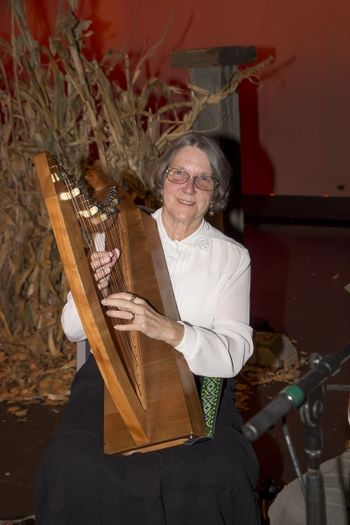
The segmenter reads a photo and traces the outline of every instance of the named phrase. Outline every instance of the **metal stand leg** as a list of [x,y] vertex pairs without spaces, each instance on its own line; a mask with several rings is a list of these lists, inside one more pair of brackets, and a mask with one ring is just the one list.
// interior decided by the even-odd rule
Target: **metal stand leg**
[[307,457],[306,492],[307,525],[326,525],[325,493],[324,488],[323,477],[320,468],[320,462],[322,450],[322,441],[321,418],[323,412],[324,404],[323,400],[324,394],[323,387],[317,387],[307,398],[306,402],[301,406],[300,411],[301,419],[304,425],[305,439],[305,452]]

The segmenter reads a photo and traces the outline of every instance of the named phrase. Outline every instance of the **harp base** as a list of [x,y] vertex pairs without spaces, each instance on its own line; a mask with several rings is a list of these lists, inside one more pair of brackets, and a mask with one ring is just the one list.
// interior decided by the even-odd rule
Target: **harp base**
[[149,430],[149,435],[147,440],[142,443],[136,443],[131,434],[130,429],[126,426],[114,404],[107,388],[105,388],[104,411],[104,454],[110,454],[119,453],[127,455],[137,452],[149,452],[184,444],[189,440],[194,440],[207,437],[207,433],[202,428],[198,429],[196,424],[192,425],[187,413],[183,415],[181,407],[180,414],[178,408],[174,405],[161,412],[162,418],[156,417],[151,412],[158,411],[156,406],[147,411],[147,419]]

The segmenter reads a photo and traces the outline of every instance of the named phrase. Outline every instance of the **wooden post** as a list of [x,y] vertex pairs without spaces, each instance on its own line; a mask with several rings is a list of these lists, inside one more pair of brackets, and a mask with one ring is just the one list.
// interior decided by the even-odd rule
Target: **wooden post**
[[[230,233],[242,235],[244,227],[244,221],[241,203],[240,147],[240,126],[238,93],[232,93],[229,97],[217,104],[206,107],[199,115],[194,125],[194,129],[207,132],[218,139],[233,169],[233,186],[230,203],[225,214],[224,227]],[[211,93],[218,91],[225,85],[237,70],[238,66],[254,61],[256,57],[256,51],[255,47],[231,46],[179,51],[171,54],[171,65],[175,68],[188,68],[191,83],[205,89]]]

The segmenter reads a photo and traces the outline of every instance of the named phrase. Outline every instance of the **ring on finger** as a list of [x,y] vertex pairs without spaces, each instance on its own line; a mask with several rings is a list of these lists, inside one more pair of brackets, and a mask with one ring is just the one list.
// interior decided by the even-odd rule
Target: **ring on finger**
[[131,315],[130,322],[133,322],[135,318],[135,313],[132,312]]
[[135,294],[131,294],[130,302],[134,302],[136,298],[136,295]]

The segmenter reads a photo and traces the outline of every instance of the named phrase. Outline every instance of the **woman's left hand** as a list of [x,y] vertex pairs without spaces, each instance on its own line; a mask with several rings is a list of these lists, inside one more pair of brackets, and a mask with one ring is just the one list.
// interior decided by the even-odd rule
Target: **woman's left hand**
[[102,304],[110,308],[105,312],[109,317],[127,321],[127,322],[114,325],[115,330],[122,331],[139,331],[151,338],[162,341],[174,347],[180,343],[184,334],[184,329],[183,325],[176,322],[157,312],[143,299],[128,292],[123,292],[110,295],[106,298],[102,300]]

